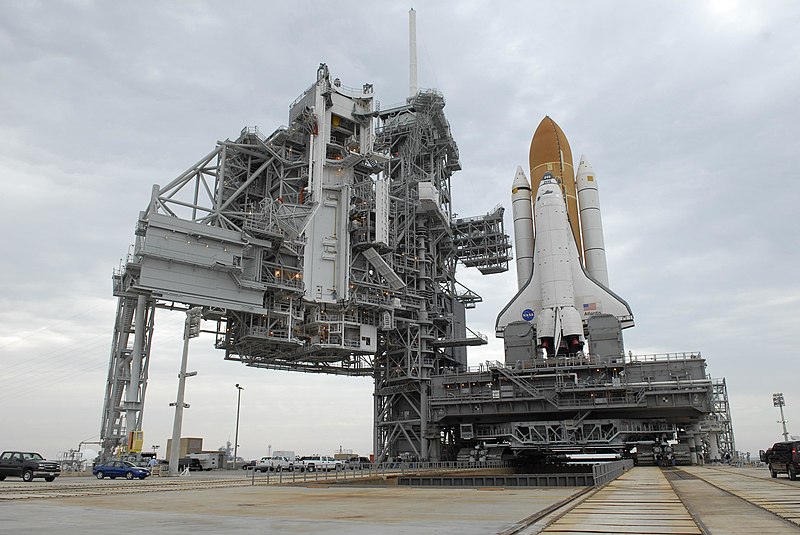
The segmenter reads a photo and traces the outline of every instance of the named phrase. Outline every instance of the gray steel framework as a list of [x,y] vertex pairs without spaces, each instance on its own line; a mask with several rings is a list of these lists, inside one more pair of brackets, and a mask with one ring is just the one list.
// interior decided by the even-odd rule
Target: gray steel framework
[[491,212],[481,216],[457,219],[452,226],[455,232],[454,240],[459,260],[467,267],[477,267],[482,274],[489,274],[507,271],[509,262],[512,258],[508,241],[505,238],[503,222],[504,208],[498,204]]
[[387,174],[391,185],[393,263],[407,287],[403,309],[395,311],[394,328],[385,331],[375,367],[375,450],[378,461],[397,456],[439,459],[440,432],[428,420],[428,396],[431,375],[446,369],[463,369],[467,363],[465,346],[486,344],[485,337],[466,328],[465,309],[473,307],[481,298],[456,282],[456,264],[459,259],[459,244],[465,241],[464,235],[489,244],[482,256],[470,251],[470,264],[476,266],[493,266],[495,272],[507,270],[508,237],[502,232],[502,210],[474,218],[474,229],[453,221],[451,214],[450,178],[460,168],[459,153],[443,111],[445,100],[438,92],[427,90],[417,94],[404,106],[380,112],[376,146],[389,154]]
[[506,347],[507,363],[489,362],[467,370],[441,373],[433,377],[429,402],[432,421],[442,431],[449,455],[485,444],[504,444],[519,453],[548,454],[555,452],[615,452],[626,455],[637,445],[659,443],[665,440],[677,440],[693,448],[695,430],[708,440],[719,440],[721,452],[731,451],[733,436],[728,409],[724,381],[712,380],[705,373],[705,362],[698,353],[689,353],[606,358],[593,355],[577,355],[555,359],[533,358],[518,360],[514,351]]
[[717,437],[720,454],[725,458],[732,459],[737,455],[733,431],[732,419],[725,378],[712,379],[712,391],[713,415],[719,430],[718,439]]
[[[143,295],[132,294],[119,296],[112,338],[112,343],[101,424],[101,447],[104,452],[109,452],[127,440],[127,430],[141,430],[144,403],[148,377],[149,359],[155,316],[154,302]],[[122,280],[120,272],[115,272],[113,279],[116,293]],[[129,345],[131,334],[134,339]]]
[[[427,394],[431,372],[466,367],[466,346],[486,343],[485,337],[466,328],[465,309],[473,307],[481,298],[456,281],[457,243],[481,243],[483,253],[470,249],[469,264],[495,272],[506,270],[510,246],[502,224],[502,210],[470,219],[468,237],[451,215],[450,178],[460,167],[458,150],[443,112],[444,98],[434,90],[421,91],[401,107],[377,111],[371,85],[346,89],[322,64],[315,83],[289,106],[289,124],[266,136],[257,129],[245,128],[235,140],[226,140],[166,186],[153,186],[150,204],[140,213],[133,252],[114,277],[114,293],[119,299],[101,429],[104,457],[124,443],[128,431],[140,430],[155,308],[179,310],[202,306],[204,319],[211,322],[217,348],[225,351],[225,358],[259,368],[350,375],[372,375],[375,380],[375,453],[378,460],[399,456],[437,459],[438,434],[427,422]],[[133,347],[129,347],[129,334],[136,333]]]

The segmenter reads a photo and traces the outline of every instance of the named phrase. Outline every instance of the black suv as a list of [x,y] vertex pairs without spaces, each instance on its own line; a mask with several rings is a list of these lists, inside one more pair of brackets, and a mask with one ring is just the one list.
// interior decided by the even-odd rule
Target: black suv
[[798,473],[800,473],[800,441],[790,441],[788,442],[779,442],[774,444],[771,449],[766,452],[766,458],[772,478],[776,478],[779,473],[786,473],[790,480],[797,480]]

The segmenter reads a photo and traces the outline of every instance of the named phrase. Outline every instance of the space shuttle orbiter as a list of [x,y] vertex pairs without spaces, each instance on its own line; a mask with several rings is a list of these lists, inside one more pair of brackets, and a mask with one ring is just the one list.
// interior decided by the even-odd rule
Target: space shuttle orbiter
[[[560,353],[575,353],[582,349],[585,339],[585,324],[592,315],[611,314],[619,320],[622,328],[633,326],[633,316],[627,303],[609,289],[601,221],[595,175],[585,158],[581,157],[577,185],[572,176],[571,152],[559,127],[547,116],[534,136],[531,149],[532,182],[536,184],[535,194],[521,167],[517,169],[512,189],[512,210],[514,221],[516,259],[519,291],[498,316],[496,327],[497,335],[501,336],[506,325],[515,321],[525,321],[535,326],[537,346],[544,349],[551,356]],[[542,141],[536,139],[543,129],[549,135],[555,132],[555,150],[541,150]],[[549,154],[551,161],[541,165],[538,161]],[[570,213],[580,214],[580,220],[573,222]],[[565,148],[569,159],[569,165],[565,160]],[[570,200],[575,204],[570,211]],[[583,248],[577,247],[580,239]]]

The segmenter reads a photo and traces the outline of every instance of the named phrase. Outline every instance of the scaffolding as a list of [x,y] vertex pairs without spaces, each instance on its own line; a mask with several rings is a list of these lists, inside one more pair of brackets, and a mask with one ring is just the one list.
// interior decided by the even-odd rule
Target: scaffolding
[[508,263],[512,258],[510,252],[511,246],[504,230],[503,220],[504,208],[498,205],[487,214],[468,218],[458,219],[454,222],[455,244],[459,258],[466,267],[477,267],[482,274],[492,274],[508,271]]
[[502,207],[482,217],[455,221],[451,208],[451,176],[461,168],[458,149],[443,111],[446,102],[439,92],[422,90],[400,107],[378,111],[371,84],[347,89],[321,63],[315,82],[289,106],[289,124],[266,136],[256,128],[244,128],[236,139],[218,142],[217,147],[164,187],[154,185],[148,207],[140,213],[133,251],[114,276],[114,295],[119,298],[101,428],[104,458],[123,445],[129,432],[141,429],[155,309],[182,310],[200,306],[225,359],[264,369],[375,377],[374,451],[378,461],[394,457],[438,458],[440,433],[428,423],[427,393],[430,374],[467,367],[466,346],[486,344],[486,337],[466,328],[466,310],[481,301],[479,296],[455,280],[458,260],[492,274],[507,269],[509,244],[502,225]]
[[[717,440],[719,452],[723,459],[732,459],[736,457],[737,453],[735,445],[730,407],[725,378],[716,378],[712,380],[712,389],[711,393],[712,399],[713,411],[710,417],[716,419],[714,428],[717,433]],[[708,439],[713,439],[713,436]]]

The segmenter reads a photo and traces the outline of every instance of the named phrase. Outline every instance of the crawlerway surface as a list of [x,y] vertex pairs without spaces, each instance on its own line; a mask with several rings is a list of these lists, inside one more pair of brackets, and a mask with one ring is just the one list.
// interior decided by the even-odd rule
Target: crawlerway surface
[[0,533],[107,533],[110,526],[126,526],[139,532],[164,534],[209,533],[370,534],[452,534],[464,535],[496,533],[579,490],[575,488],[489,489],[429,489],[397,487],[257,487],[246,487],[36,500],[25,500],[0,503]]

